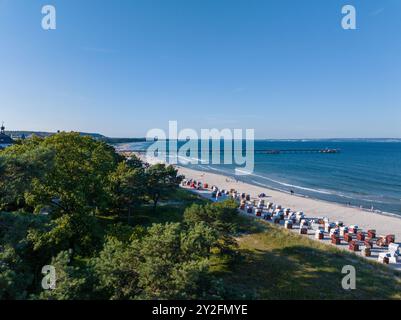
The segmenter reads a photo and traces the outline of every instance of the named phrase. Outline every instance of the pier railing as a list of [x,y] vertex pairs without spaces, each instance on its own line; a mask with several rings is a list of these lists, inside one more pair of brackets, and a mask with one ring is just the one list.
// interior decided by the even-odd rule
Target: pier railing
[[[278,154],[292,154],[309,153],[313,153],[334,154],[339,153],[342,151],[339,149],[331,149],[325,148],[327,149],[254,149],[255,154],[256,153],[273,154],[271,155]],[[131,149],[127,150],[121,150],[121,152],[142,153],[146,153],[147,151],[148,150],[138,149]],[[222,150],[209,150],[209,152],[218,152],[222,153],[225,151],[221,149]],[[247,150],[241,150],[244,152]],[[201,151],[203,150],[198,150]],[[233,152],[235,151],[234,149]]]

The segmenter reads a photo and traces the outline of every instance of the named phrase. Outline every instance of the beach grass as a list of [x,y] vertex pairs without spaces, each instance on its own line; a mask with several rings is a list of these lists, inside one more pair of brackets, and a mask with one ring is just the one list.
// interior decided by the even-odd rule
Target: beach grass
[[[258,299],[401,299],[401,274],[385,266],[364,259],[346,251],[337,248],[296,234],[276,225],[244,216],[238,215],[233,222],[239,226],[236,238],[239,245],[237,258],[233,261],[224,257],[213,257],[212,273],[221,278],[230,290],[235,293],[235,298]],[[165,201],[161,201],[154,212],[152,204],[143,206],[132,214],[132,225],[150,226],[154,223],[182,222],[184,210],[193,203],[206,204],[208,200],[195,193],[183,189],[179,189]],[[355,290],[344,290],[341,285],[342,278],[346,275],[340,272],[345,265],[355,266],[357,279]]]
[[[245,225],[256,224],[252,228],[252,232],[237,237],[241,260],[232,265],[228,265],[223,261],[214,265],[214,272],[223,278],[225,282],[233,291],[242,293],[245,298],[252,297],[258,299],[401,299],[401,274],[384,266],[364,260],[352,254],[296,234],[274,225],[252,220],[252,224],[248,221]],[[356,268],[356,290],[344,290],[341,284],[342,278],[346,275],[341,273],[344,265],[351,265]]]

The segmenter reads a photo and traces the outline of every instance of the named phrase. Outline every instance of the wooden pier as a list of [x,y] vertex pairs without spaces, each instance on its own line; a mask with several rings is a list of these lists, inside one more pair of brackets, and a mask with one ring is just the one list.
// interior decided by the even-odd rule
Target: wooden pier
[[[260,151],[261,153],[274,154],[289,154],[308,153],[318,153],[331,154],[340,153],[340,149],[330,149],[326,148],[328,149],[288,149],[270,150],[266,150]],[[255,152],[257,152],[256,149]]]
[[[257,153],[269,154],[273,155],[280,154],[312,154],[316,153],[329,154],[336,154],[341,152],[341,150],[339,149],[331,149],[327,148],[325,149],[254,149],[254,152]],[[135,153],[145,153],[148,151],[144,150],[123,150],[120,152]],[[224,150],[211,150],[208,152],[219,152],[223,154]],[[242,150],[243,153],[246,150]],[[199,152],[201,151],[203,150],[199,150]]]

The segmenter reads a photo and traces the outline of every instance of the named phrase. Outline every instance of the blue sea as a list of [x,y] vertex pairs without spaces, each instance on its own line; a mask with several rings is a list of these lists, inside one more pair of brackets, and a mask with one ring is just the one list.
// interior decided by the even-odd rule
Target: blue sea
[[[340,153],[292,153],[270,154],[255,152],[255,164],[253,173],[245,176],[236,176],[236,179],[261,186],[286,192],[294,191],[298,195],[382,212],[401,215],[401,139],[372,139],[368,140],[261,140],[255,141],[255,150],[324,149],[339,149]],[[216,164],[184,164],[193,169],[234,176],[236,165]],[[126,144],[121,148],[133,150],[145,149],[152,143],[145,142],[139,143]],[[178,142],[179,147],[186,142]]]

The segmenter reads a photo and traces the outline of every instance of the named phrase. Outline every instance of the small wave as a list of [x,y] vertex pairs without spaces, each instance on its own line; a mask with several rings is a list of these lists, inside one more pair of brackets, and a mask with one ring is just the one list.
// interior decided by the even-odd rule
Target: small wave
[[[192,164],[200,164],[198,163],[204,164],[204,160],[198,158],[192,157],[190,157],[178,155],[176,157],[184,162],[183,164],[191,163]],[[176,156],[169,156],[171,157],[175,157]]]
[[216,168],[208,165],[207,168],[214,171],[223,173],[228,174],[229,174],[227,171],[219,169]]
[[341,193],[337,193],[333,192],[333,195],[336,195],[343,198],[354,200],[355,200],[357,199],[351,196],[346,195]]
[[236,170],[243,173],[247,173],[252,176],[257,177],[276,183],[280,185],[289,187],[302,190],[314,192],[323,194],[332,195],[333,195],[333,193],[323,190],[316,189],[299,186],[287,183],[273,179],[261,175],[253,174],[254,173],[249,174],[249,172],[242,170],[238,169]]
[[[287,190],[276,187],[273,187],[269,185],[264,184],[254,180],[251,180],[251,183],[255,185],[261,186],[269,189],[272,190],[278,191],[284,193],[289,194],[291,193]],[[309,198],[309,196],[301,194],[297,194],[298,197],[307,198]]]
[[370,199],[363,198],[359,200],[368,202],[377,203],[385,204],[386,202],[381,201],[372,199]]

